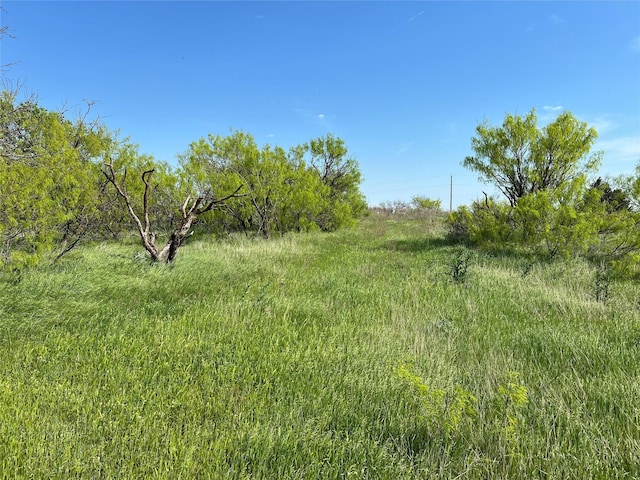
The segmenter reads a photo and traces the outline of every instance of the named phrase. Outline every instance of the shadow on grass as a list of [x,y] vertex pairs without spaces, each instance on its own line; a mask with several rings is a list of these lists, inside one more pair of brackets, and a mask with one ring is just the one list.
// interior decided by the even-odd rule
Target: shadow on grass
[[389,240],[383,243],[379,248],[385,251],[412,254],[418,254],[428,252],[438,252],[448,256],[460,257],[465,251],[476,259],[491,259],[521,270],[523,276],[527,276],[535,265],[546,264],[563,260],[551,258],[543,253],[534,251],[526,248],[509,245],[497,245],[479,246],[455,239],[444,237],[426,237],[398,240]]
[[424,238],[405,240],[390,240],[384,244],[383,249],[393,251],[413,253],[418,253],[431,250],[459,246],[465,246],[465,244],[460,242],[442,237],[433,237],[431,238]]
[[439,463],[447,458],[464,456],[465,448],[469,445],[463,436],[454,436],[454,438],[448,438],[441,432],[435,432],[431,431],[425,426],[420,426],[416,425],[414,428],[403,432],[395,432],[390,438],[391,442],[395,447],[400,455],[411,458],[423,458],[429,463],[435,464]]

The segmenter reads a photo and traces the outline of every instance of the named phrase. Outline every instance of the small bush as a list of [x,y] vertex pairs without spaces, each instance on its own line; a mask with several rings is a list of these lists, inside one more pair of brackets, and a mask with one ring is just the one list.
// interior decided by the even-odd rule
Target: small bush
[[596,270],[594,284],[593,294],[596,301],[604,303],[608,302],[609,296],[609,290],[611,279],[611,274],[610,270],[605,263],[601,263],[599,267]]
[[467,250],[461,250],[456,256],[453,260],[450,266],[450,274],[453,281],[457,284],[461,284],[465,283],[468,279],[469,275],[469,266],[471,255]]
[[397,369],[397,374],[410,388],[412,393],[418,402],[420,409],[421,421],[425,423],[428,428],[436,433],[442,434],[447,438],[459,432],[461,426],[477,417],[477,400],[475,396],[460,386],[455,386],[451,391],[431,388],[421,377],[414,373],[412,365],[402,365]]
[[418,210],[440,210],[442,204],[439,199],[434,200],[427,197],[418,195],[413,197],[411,202],[414,208]]

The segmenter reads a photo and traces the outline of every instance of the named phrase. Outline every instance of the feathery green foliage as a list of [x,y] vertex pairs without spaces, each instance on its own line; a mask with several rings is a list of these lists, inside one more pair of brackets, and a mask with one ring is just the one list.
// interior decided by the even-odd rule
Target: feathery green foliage
[[464,166],[479,173],[482,180],[494,184],[505,196],[513,208],[521,198],[543,191],[551,191],[564,188],[583,178],[597,167],[600,161],[601,153],[589,156],[589,152],[597,137],[597,132],[585,123],[578,120],[569,112],[563,112],[552,122],[543,128],[538,127],[535,109],[523,117],[507,114],[501,127],[494,127],[484,123],[476,127],[477,136],[472,139],[472,148],[477,155],[464,158]]
[[104,147],[106,140],[101,130],[85,124],[82,118],[75,123],[65,119],[61,114],[41,108],[32,100],[18,101],[16,94],[4,90],[0,95],[0,265],[15,269],[36,263],[43,254],[53,249],[60,240],[68,241],[78,230],[82,231],[98,214],[100,172],[92,161]]
[[[366,212],[366,203],[360,190],[361,176],[356,160],[348,156],[344,141],[330,134],[285,152],[281,147],[265,146],[260,150],[251,135],[240,131],[226,137],[212,135],[192,144],[181,159],[181,169],[175,169],[138,151],[138,146],[108,130],[97,120],[87,123],[88,112],[76,121],[70,121],[61,113],[42,108],[33,100],[19,101],[16,93],[2,91],[0,102],[0,267],[16,270],[38,263],[46,253],[56,250],[55,262],[71,250],[84,238],[99,240],[106,236],[117,237],[131,228],[137,231],[144,247],[153,259],[172,262],[183,239],[192,233],[191,227],[198,223],[210,232],[229,234],[236,231],[254,232],[266,238],[277,232],[324,230],[331,231],[351,225]],[[165,236],[164,247],[155,242]]]
[[588,176],[599,164],[602,153],[588,154],[597,136],[595,130],[574,118],[570,112],[565,112],[544,128],[538,128],[535,110],[524,117],[507,115],[501,127],[492,127],[485,123],[477,127],[477,136],[472,139],[472,147],[478,156],[464,159],[464,166],[480,173],[481,180],[492,183],[504,194],[507,203],[485,197],[484,201],[474,201],[470,208],[463,206],[449,216],[450,238],[492,248],[525,248],[539,256],[587,257],[597,262],[605,262],[617,273],[629,276],[640,275],[640,205],[637,200],[638,175],[616,181],[613,188],[600,178],[589,187]]
[[288,153],[280,147],[273,147],[269,145],[259,148],[252,135],[241,131],[236,131],[228,136],[212,135],[191,144],[189,148],[181,157],[181,164],[186,176],[202,191],[213,191],[224,186],[243,184],[247,195],[228,202],[227,209],[214,212],[205,219],[209,230],[228,233],[233,231],[254,232],[267,239],[273,234],[293,231],[332,230],[351,225],[366,212],[366,204],[360,190],[361,176],[357,162],[349,156],[344,141],[331,135],[312,140],[306,144],[291,148]]

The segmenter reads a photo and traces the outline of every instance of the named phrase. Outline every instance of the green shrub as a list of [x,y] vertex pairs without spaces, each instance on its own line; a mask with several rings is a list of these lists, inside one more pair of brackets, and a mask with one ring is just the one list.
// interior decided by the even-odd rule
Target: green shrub
[[438,199],[434,200],[424,196],[417,195],[413,197],[411,202],[415,209],[422,210],[441,210],[441,200]]

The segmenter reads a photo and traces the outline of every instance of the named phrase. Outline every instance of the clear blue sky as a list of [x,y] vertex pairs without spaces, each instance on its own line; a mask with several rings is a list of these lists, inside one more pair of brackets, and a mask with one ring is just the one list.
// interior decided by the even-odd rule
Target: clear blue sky
[[542,125],[566,109],[598,130],[601,136],[596,148],[606,151],[602,174],[630,173],[640,158],[640,2],[339,2],[150,2],[111,1],[43,2],[4,0],[2,20],[15,38],[3,38],[0,64],[20,62],[3,71],[3,81],[23,81],[27,91],[36,93],[43,107],[80,109],[84,99],[97,101],[94,111],[110,126],[139,144],[142,152],[170,162],[192,142],[210,133],[225,135],[238,128],[254,135],[259,145],[268,143],[288,148],[330,132],[344,139],[351,155],[358,160],[365,179],[362,188],[370,204],[408,199],[417,194],[441,199],[446,209],[449,203],[449,178],[453,175],[454,205],[467,204],[492,188],[478,183],[476,175],[461,166],[478,122],[501,123],[506,113],[524,114],[536,107]]

